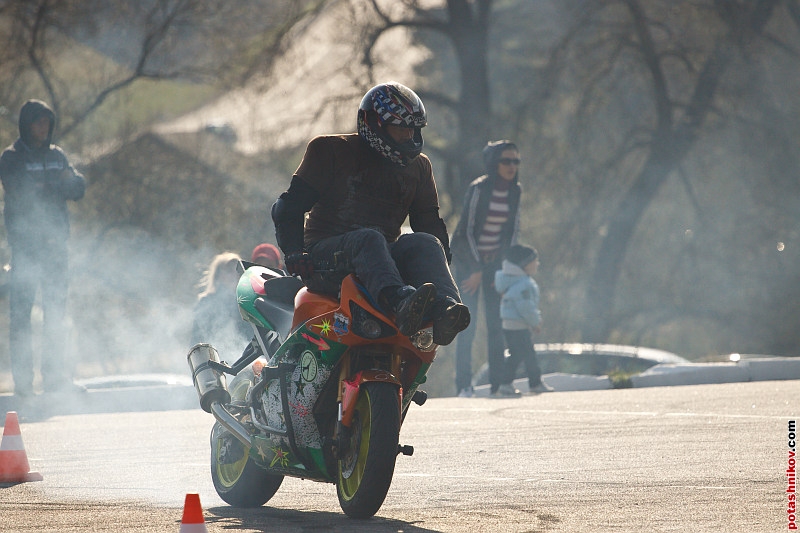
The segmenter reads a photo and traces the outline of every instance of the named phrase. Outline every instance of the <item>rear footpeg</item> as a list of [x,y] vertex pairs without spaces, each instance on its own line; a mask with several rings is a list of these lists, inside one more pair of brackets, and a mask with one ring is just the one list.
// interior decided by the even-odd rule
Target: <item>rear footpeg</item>
[[398,455],[401,454],[408,456],[412,456],[414,452],[414,447],[410,445],[398,445]]
[[421,406],[427,401],[428,395],[425,391],[417,390],[412,397],[412,401],[418,405]]

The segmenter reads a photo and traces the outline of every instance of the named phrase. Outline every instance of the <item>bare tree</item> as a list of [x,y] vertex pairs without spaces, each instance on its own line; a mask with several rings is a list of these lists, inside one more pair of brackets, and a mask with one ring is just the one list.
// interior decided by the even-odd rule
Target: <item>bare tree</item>
[[[416,89],[424,101],[445,107],[454,120],[455,138],[450,144],[432,146],[425,150],[437,152],[445,161],[444,189],[458,205],[468,183],[483,172],[483,167],[475,156],[485,144],[490,133],[492,113],[488,74],[488,40],[493,0],[447,0],[442,9],[433,9],[416,0],[404,0],[400,2],[369,0],[375,17],[364,26],[363,60],[369,69],[374,65],[372,54],[381,37],[388,32],[397,28],[406,28],[416,32],[434,32],[444,37],[450,43],[458,68],[458,79],[454,82],[448,81],[442,86],[454,89],[448,92],[426,84]],[[349,0],[355,4],[363,4],[357,0]]]
[[268,70],[283,34],[305,15],[308,8],[320,2],[302,2],[254,0],[246,2],[227,2],[223,0],[113,0],[7,0],[0,8],[0,40],[4,45],[1,71],[6,81],[0,85],[0,94],[7,103],[19,103],[33,93],[47,99],[61,119],[60,134],[65,137],[79,127],[113,95],[140,80],[190,80],[223,85],[229,79],[240,83],[258,71],[263,72]]
[[665,182],[679,167],[689,151],[694,147],[707,116],[714,111],[715,96],[726,72],[737,53],[743,52],[749,44],[759,39],[765,26],[779,2],[775,0],[761,0],[754,2],[717,2],[715,8],[726,29],[720,32],[710,50],[699,59],[684,55],[679,59],[686,61],[692,76],[693,87],[687,89],[688,101],[683,101],[670,94],[665,62],[674,60],[675,49],[658,49],[653,33],[657,22],[648,18],[644,4],[636,0],[623,0],[623,4],[628,11],[629,21],[621,45],[633,47],[648,74],[655,117],[642,145],[630,144],[626,149],[629,153],[644,150],[644,160],[628,188],[623,192],[618,206],[610,213],[589,281],[587,297],[587,319],[584,323],[583,338],[588,341],[597,342],[606,340],[613,324],[611,315],[620,269],[633,235],[642,216]]

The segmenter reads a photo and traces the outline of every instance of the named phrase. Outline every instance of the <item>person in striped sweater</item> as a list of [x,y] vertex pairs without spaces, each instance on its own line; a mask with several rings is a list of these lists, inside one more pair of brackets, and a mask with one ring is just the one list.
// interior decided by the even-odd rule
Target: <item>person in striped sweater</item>
[[[451,240],[451,248],[453,255],[453,265],[463,302],[468,308],[475,309],[481,295],[487,330],[487,354],[491,392],[496,392],[503,380],[504,346],[499,308],[501,298],[493,286],[495,271],[501,268],[503,256],[506,249],[517,242],[519,231],[519,207],[521,195],[521,188],[518,182],[518,170],[521,160],[517,145],[508,140],[490,141],[483,150],[483,158],[486,170],[486,174],[474,180],[466,192],[460,219]],[[473,321],[471,325],[458,336],[456,352],[456,388],[459,396],[472,396],[472,347],[477,321]]]

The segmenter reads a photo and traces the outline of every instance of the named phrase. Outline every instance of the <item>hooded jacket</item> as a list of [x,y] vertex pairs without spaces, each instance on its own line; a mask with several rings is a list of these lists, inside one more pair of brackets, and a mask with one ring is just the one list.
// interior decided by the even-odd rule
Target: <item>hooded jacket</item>
[[[466,272],[476,272],[481,270],[482,263],[477,247],[478,239],[485,223],[495,182],[502,179],[497,173],[497,167],[503,151],[514,145],[507,140],[489,144],[484,150],[483,157],[487,173],[473,181],[466,192],[460,219],[451,239],[451,249],[457,266],[464,268]],[[516,175],[509,186],[509,218],[501,229],[500,246],[500,256],[512,244],[516,243],[519,231],[519,206],[521,195],[521,189]]]
[[495,288],[501,295],[500,313],[504,329],[510,330],[533,329],[541,323],[541,314],[539,308],[539,289],[537,283],[519,266],[505,259],[502,264],[502,269],[495,272]]
[[[28,100],[21,109],[19,119],[20,137],[0,155],[0,176],[5,194],[4,207],[4,216],[9,245],[15,250],[44,250],[57,246],[62,247],[69,235],[69,222],[67,200],[80,200],[85,192],[85,178],[72,167],[62,149],[51,143],[55,122],[55,114],[45,103],[37,100]],[[47,116],[51,122],[47,140],[40,146],[36,146],[32,139],[31,124],[43,116]]]

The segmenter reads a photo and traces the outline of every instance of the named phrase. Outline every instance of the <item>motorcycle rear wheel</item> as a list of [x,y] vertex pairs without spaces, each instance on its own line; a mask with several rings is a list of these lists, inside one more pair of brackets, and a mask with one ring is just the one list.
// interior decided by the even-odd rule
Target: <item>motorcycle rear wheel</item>
[[392,480],[398,449],[400,425],[400,407],[397,387],[389,383],[371,382],[362,386],[356,406],[351,427],[348,452],[345,457],[338,461],[337,492],[341,508],[350,518],[369,518],[379,510],[388,492]]
[[260,467],[249,457],[248,451],[239,440],[234,437],[219,423],[215,423],[211,435],[211,470],[212,480],[216,491],[221,498],[231,506],[243,508],[260,507],[274,496],[283,481],[284,476],[271,474]]

